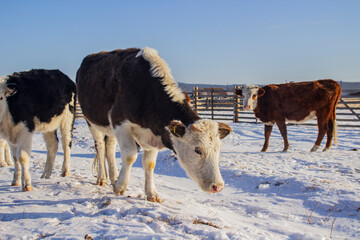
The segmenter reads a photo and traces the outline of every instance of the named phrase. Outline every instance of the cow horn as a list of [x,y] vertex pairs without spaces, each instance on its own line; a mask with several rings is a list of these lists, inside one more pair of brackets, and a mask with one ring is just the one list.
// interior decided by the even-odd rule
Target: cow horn
[[194,132],[202,132],[202,130],[201,130],[194,124],[193,123],[190,127],[190,129]]

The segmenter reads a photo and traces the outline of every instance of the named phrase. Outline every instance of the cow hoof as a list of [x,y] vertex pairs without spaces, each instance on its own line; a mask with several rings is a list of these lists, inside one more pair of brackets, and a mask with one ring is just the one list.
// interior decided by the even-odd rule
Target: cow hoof
[[330,150],[331,149],[326,147],[322,150],[325,152]]
[[21,184],[16,182],[14,182],[10,185],[13,186],[21,186]]
[[97,185],[100,186],[106,186],[107,184],[107,182],[106,182],[100,181],[102,182],[97,182]]
[[41,178],[50,179],[50,175],[49,175],[45,173],[43,173],[41,177]]
[[68,171],[64,171],[66,172],[62,172],[61,177],[65,177],[70,175],[70,172]]
[[155,202],[162,203],[162,199],[160,197],[156,196],[157,197],[147,197],[147,200],[151,202]]
[[107,181],[105,180],[98,180],[97,183],[98,186],[106,186],[107,185]]
[[310,151],[313,152],[317,151],[317,149],[321,146],[317,145],[314,145]]
[[125,190],[121,190],[121,191],[116,188],[114,184],[114,189],[113,187],[115,194],[119,196],[119,195],[123,195],[125,192]]
[[28,186],[24,186],[23,189],[24,192],[30,191],[34,190],[33,189],[31,185],[26,185]]

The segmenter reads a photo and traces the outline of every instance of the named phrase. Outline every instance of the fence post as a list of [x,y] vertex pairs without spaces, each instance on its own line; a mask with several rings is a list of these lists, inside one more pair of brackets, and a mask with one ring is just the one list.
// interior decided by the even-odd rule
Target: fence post
[[234,122],[239,122],[240,106],[240,95],[239,97],[236,93],[236,90],[240,88],[239,86],[235,86],[234,91]]
[[198,87],[194,87],[193,89],[194,105],[194,110],[198,115]]
[[215,89],[211,88],[211,119],[214,120],[214,90]]

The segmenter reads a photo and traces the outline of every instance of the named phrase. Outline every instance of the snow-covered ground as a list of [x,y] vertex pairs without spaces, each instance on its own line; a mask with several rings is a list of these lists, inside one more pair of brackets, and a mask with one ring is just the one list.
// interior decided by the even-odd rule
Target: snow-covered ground
[[[47,154],[41,134],[34,136],[32,157],[30,166],[34,190],[30,192],[22,192],[20,187],[10,187],[14,167],[0,168],[0,239],[84,239],[86,235],[88,239],[331,239],[360,239],[360,152],[355,150],[360,150],[360,129],[338,128],[338,139],[339,145],[326,152],[319,151],[314,153],[309,152],[315,140],[317,133],[316,127],[288,126],[290,151],[286,153],[281,152],[284,144],[276,126],[271,137],[268,153],[259,152],[263,143],[263,124],[229,123],[234,132],[223,140],[220,167],[225,183],[225,189],[217,194],[209,195],[201,191],[194,181],[189,179],[169,150],[165,150],[159,153],[155,178],[157,190],[163,200],[163,204],[147,202],[144,193],[144,175],[139,158],[133,166],[131,181],[124,196],[115,196],[110,185],[102,187],[96,185],[95,173],[92,169],[94,154],[93,141],[84,120],[76,120],[72,152],[71,175],[64,178],[60,177],[62,153],[58,153],[52,179],[40,179]],[[118,161],[119,168],[122,161]]]

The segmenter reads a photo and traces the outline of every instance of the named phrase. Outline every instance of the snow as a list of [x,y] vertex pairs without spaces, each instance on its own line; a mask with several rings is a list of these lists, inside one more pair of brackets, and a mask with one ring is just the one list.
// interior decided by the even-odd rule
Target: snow
[[[10,186],[14,169],[10,167],[0,168],[0,239],[84,239],[86,235],[88,239],[262,239],[360,239],[360,153],[354,150],[360,149],[360,128],[338,128],[338,145],[327,152],[320,151],[324,146],[315,153],[309,153],[317,134],[316,126],[289,126],[288,131],[290,146],[290,152],[282,153],[283,142],[278,130],[274,128],[268,153],[259,152],[263,143],[263,124],[228,123],[234,130],[223,142],[220,160],[220,167],[225,183],[225,189],[220,193],[209,195],[201,191],[194,181],[188,178],[177,162],[171,151],[165,150],[159,153],[155,174],[155,183],[159,194],[163,200],[163,204],[147,202],[144,193],[144,174],[139,158],[134,164],[130,183],[124,196],[115,196],[111,185],[101,187],[96,185],[96,174],[92,169],[94,154],[94,144],[85,121],[77,119],[75,125],[71,164],[71,175],[61,178],[62,152],[58,152],[52,179],[41,179],[46,156],[45,144],[40,134],[34,135],[32,156],[30,168],[34,190],[30,192],[22,192],[20,187]],[[117,159],[121,155],[117,150]],[[118,161],[119,168],[122,161]]]

